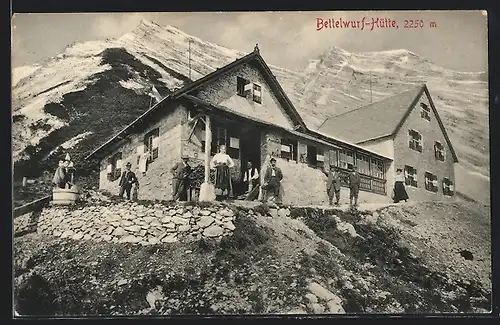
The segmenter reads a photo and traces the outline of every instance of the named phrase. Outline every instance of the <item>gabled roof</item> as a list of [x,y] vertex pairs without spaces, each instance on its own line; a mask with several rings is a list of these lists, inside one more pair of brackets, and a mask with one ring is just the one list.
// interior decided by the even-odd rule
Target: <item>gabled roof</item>
[[437,121],[450,149],[456,163],[458,159],[430,95],[426,85],[424,84],[406,91],[365,106],[334,116],[328,118],[318,127],[318,131],[335,138],[343,138],[360,145],[369,141],[394,136],[398,133],[400,129],[415,106],[422,94],[426,93]]
[[140,116],[134,121],[112,138],[91,153],[86,159],[88,159],[95,155],[113,142],[123,139],[134,127],[141,123],[144,119],[152,114],[170,100],[178,98],[183,95],[191,92],[203,86],[216,79],[223,74],[253,60],[257,63],[266,81],[292,121],[299,129],[307,130],[307,126],[291,101],[288,97],[276,78],[260,54],[258,47],[256,46],[254,51],[244,56],[221,68],[217,69],[211,73],[195,81],[190,83],[168,95]]

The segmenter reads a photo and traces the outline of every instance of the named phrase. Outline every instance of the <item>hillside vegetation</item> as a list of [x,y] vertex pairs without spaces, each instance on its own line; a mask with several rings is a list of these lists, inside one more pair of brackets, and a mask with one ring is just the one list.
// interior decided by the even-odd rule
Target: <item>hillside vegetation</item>
[[344,211],[333,209],[283,207],[277,210],[264,205],[251,208],[229,205],[237,214],[234,233],[218,242],[206,240],[144,246],[73,240],[38,235],[34,232],[14,238],[15,308],[20,315],[97,315],[253,314],[286,313],[293,314],[358,313],[485,312],[491,308],[490,236],[489,213],[486,207],[463,203],[425,203],[417,205],[391,206],[374,211]]

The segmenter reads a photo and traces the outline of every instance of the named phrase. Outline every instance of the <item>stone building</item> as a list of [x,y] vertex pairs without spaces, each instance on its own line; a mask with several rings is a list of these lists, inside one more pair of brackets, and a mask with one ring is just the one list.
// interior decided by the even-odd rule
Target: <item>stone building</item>
[[[393,177],[397,168],[401,168],[404,172],[407,189],[410,199],[419,201],[446,200],[454,199],[454,187],[455,179],[454,166],[458,159],[426,85],[422,85],[385,99],[327,119],[319,128],[320,131],[333,137],[340,136],[356,144],[389,157],[394,161],[387,172],[387,188],[392,188],[394,181]],[[358,166],[363,164],[357,156]]]
[[[204,165],[208,157],[205,153],[207,147],[211,158],[215,153],[218,144],[225,144],[236,165],[231,172],[237,196],[242,177],[241,168],[249,161],[262,170],[268,165],[271,157],[276,157],[278,166],[282,169],[284,176],[282,183],[283,203],[296,205],[323,204],[328,202],[325,187],[326,176],[322,172],[332,164],[338,166],[344,176],[352,165],[358,165],[363,177],[359,202],[389,202],[392,188],[394,151],[389,148],[386,152],[375,145],[361,145],[346,141],[344,135],[337,137],[322,131],[308,128],[256,48],[253,52],[173,92],[147,111],[135,121],[94,151],[88,158],[100,159],[100,189],[118,192],[118,178],[126,162],[131,162],[140,183],[139,197],[143,199],[171,200],[172,193],[170,168],[184,155],[190,156],[191,166]],[[341,202],[348,202],[348,188],[344,187],[341,194]],[[141,164],[145,155],[149,157],[146,170]],[[348,184],[343,177],[343,185]]]

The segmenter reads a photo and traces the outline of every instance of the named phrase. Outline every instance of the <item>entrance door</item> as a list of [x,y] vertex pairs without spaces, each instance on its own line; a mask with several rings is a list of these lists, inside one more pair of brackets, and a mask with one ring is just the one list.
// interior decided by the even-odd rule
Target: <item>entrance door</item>
[[[261,135],[259,130],[254,128],[250,128],[252,129],[243,130],[241,134],[240,141],[241,163],[241,170],[242,172],[240,181],[243,181],[244,172],[247,168],[247,164],[249,161],[252,162],[252,166],[257,169],[260,174],[261,162]],[[241,195],[246,189],[242,185],[239,191]]]

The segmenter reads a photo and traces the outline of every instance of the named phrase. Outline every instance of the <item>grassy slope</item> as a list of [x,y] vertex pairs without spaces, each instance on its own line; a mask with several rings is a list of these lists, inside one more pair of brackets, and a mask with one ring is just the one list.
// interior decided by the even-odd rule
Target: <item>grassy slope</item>
[[[270,218],[239,208],[234,235],[223,239],[220,243],[208,242],[165,244],[147,247],[106,243],[74,242],[68,240],[41,238],[34,234],[15,238],[16,309],[22,314],[114,314],[257,313],[284,313],[299,309],[303,312],[310,312],[305,296],[308,282],[315,281],[339,296],[346,312],[451,312],[490,309],[489,244],[486,235],[489,231],[488,211],[461,202],[446,205],[424,204],[381,211],[378,223],[369,222],[365,213],[335,212],[342,221],[350,222],[361,237],[352,237],[341,231],[331,213],[316,209],[291,209],[291,216]],[[474,251],[475,261],[465,261],[456,251],[460,248]],[[155,309],[151,309],[145,297],[156,297]],[[470,243],[470,235],[477,239]],[[447,266],[458,266],[453,270]]]

